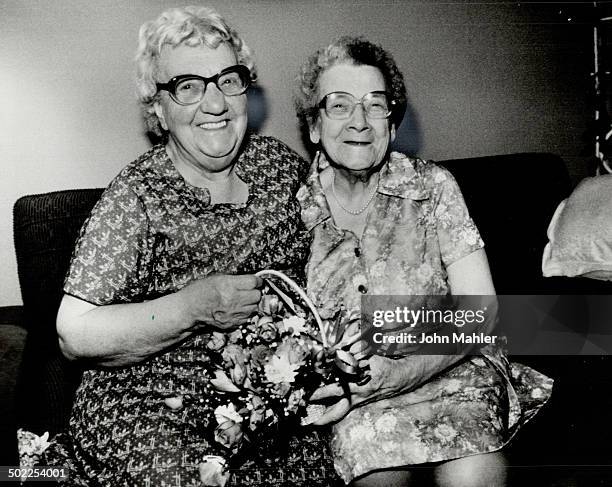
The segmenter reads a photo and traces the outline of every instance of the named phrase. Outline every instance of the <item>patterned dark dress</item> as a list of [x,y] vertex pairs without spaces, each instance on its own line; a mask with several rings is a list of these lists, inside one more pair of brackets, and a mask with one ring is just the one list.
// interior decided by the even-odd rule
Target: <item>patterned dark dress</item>
[[[252,273],[265,268],[279,269],[294,275],[302,271],[309,241],[300,221],[299,205],[294,196],[307,165],[301,158],[280,142],[270,137],[249,135],[236,165],[237,175],[250,186],[247,204],[211,204],[208,191],[188,184],[174,167],[163,146],[156,146],[128,166],[112,181],[83,227],[65,283],[65,293],[99,306],[149,300],[177,291],[193,280],[216,272],[233,274]],[[211,441],[213,425],[207,425],[209,376],[206,372],[208,335],[204,334],[187,340],[175,348],[135,366],[109,370],[92,369],[85,372],[73,408],[68,435],[53,444],[47,455],[47,462],[58,465],[71,464],[74,468],[71,483],[102,486],[123,485],[182,487],[200,485],[197,466],[206,454],[220,454],[219,446]],[[302,430],[281,449],[260,448],[245,464],[233,464],[233,485],[331,485],[336,482],[325,433]],[[184,397],[183,408],[173,409],[166,405],[165,398],[179,395]]]

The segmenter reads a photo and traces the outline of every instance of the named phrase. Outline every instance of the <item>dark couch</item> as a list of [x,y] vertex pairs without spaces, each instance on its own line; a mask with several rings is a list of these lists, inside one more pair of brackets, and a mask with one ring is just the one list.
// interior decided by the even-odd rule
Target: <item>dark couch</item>
[[[18,425],[39,434],[49,430],[52,434],[65,427],[80,370],[60,356],[55,333],[55,317],[61,295],[62,282],[79,228],[100,194],[101,189],[83,189],[22,197],[14,206],[14,230],[19,276],[23,300],[23,322],[27,337],[17,389],[15,423],[4,427],[14,431]],[[452,171],[460,185],[471,213],[484,238],[498,294],[551,294],[612,293],[611,283],[583,279],[543,278],[540,269],[542,251],[546,242],[547,225],[558,203],[571,192],[571,183],[563,160],[551,154],[526,153],[519,154],[446,161],[441,163]],[[556,384],[552,401],[514,440],[508,451],[511,464],[527,466],[512,468],[511,474],[515,479],[534,480],[528,485],[551,485],[566,474],[563,465],[609,464],[612,450],[593,440],[606,437],[612,432],[606,417],[612,405],[610,390],[611,382],[607,374],[610,363],[607,357],[549,357],[523,357],[523,361],[554,377]],[[1,464],[13,464],[14,441],[9,438],[3,443],[8,455]],[[587,468],[582,475],[587,477],[595,471]]]

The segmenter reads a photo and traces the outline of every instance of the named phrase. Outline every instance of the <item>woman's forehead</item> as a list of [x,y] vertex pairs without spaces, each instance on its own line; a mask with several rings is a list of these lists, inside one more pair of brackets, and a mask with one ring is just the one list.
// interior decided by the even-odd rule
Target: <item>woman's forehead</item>
[[212,76],[224,69],[237,63],[235,53],[228,43],[222,42],[215,48],[202,44],[195,46],[190,46],[183,44],[176,46],[165,45],[162,49],[159,60],[159,71],[160,77],[171,79],[172,77],[184,74],[195,74],[206,77]]
[[335,91],[343,91],[351,94],[359,98],[368,93],[374,91],[384,91],[386,88],[384,78],[380,70],[374,66],[366,65],[357,65],[345,63],[334,65],[326,69],[319,78],[319,89],[320,97]]

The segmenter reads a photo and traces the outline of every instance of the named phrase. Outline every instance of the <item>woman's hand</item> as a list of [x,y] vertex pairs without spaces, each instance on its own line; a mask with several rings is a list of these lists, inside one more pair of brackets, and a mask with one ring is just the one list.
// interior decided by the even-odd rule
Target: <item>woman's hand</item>
[[229,330],[246,321],[257,309],[261,296],[262,279],[253,275],[230,275],[216,274],[192,282],[179,292],[184,300],[189,314],[194,323],[204,323],[220,330]]
[[[436,355],[440,353],[439,345],[431,345],[431,353],[427,353],[427,345],[422,350],[422,354],[409,356],[395,360],[375,355],[360,363],[361,367],[369,365],[371,380],[365,384],[360,385],[353,383],[349,384],[346,393],[338,383],[319,388],[310,398],[311,402],[324,401],[328,403],[335,398],[339,399],[328,407],[321,417],[313,424],[322,425],[339,421],[353,408],[361,404],[394,396],[417,388],[462,359],[464,355]],[[455,295],[495,295],[486,255],[482,248],[451,264],[447,269],[451,293]],[[484,329],[483,332],[490,333],[491,329]]]
[[381,356],[375,355],[359,362],[361,369],[369,370],[369,380],[361,385],[354,383],[348,383],[348,390],[345,390],[337,383],[321,387],[314,392],[310,399],[311,402],[323,401],[327,402],[331,399],[338,397],[338,401],[331,405],[314,424],[322,425],[338,421],[344,417],[352,408],[365,403],[394,396],[412,388],[413,384],[409,371],[400,360],[395,360]]

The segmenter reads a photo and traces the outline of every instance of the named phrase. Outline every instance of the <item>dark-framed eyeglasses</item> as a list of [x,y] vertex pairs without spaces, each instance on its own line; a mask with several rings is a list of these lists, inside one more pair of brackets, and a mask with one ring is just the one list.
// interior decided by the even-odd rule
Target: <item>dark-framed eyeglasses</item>
[[200,102],[203,98],[209,83],[214,83],[217,88],[226,96],[237,96],[243,94],[251,84],[251,74],[249,69],[243,65],[235,65],[224,69],[212,77],[203,77],[198,75],[188,74],[176,76],[171,79],[166,83],[157,83],[156,86],[158,91],[164,90],[168,92],[173,100],[180,105],[190,105]]
[[347,119],[351,117],[355,109],[356,105],[361,104],[365,112],[366,117],[373,119],[383,119],[388,118],[391,114],[395,101],[389,99],[388,94],[384,91],[375,91],[365,94],[361,99],[357,100],[352,94],[345,92],[337,91],[325,95],[319,103],[318,107],[324,110],[327,116],[331,119],[338,120]]

